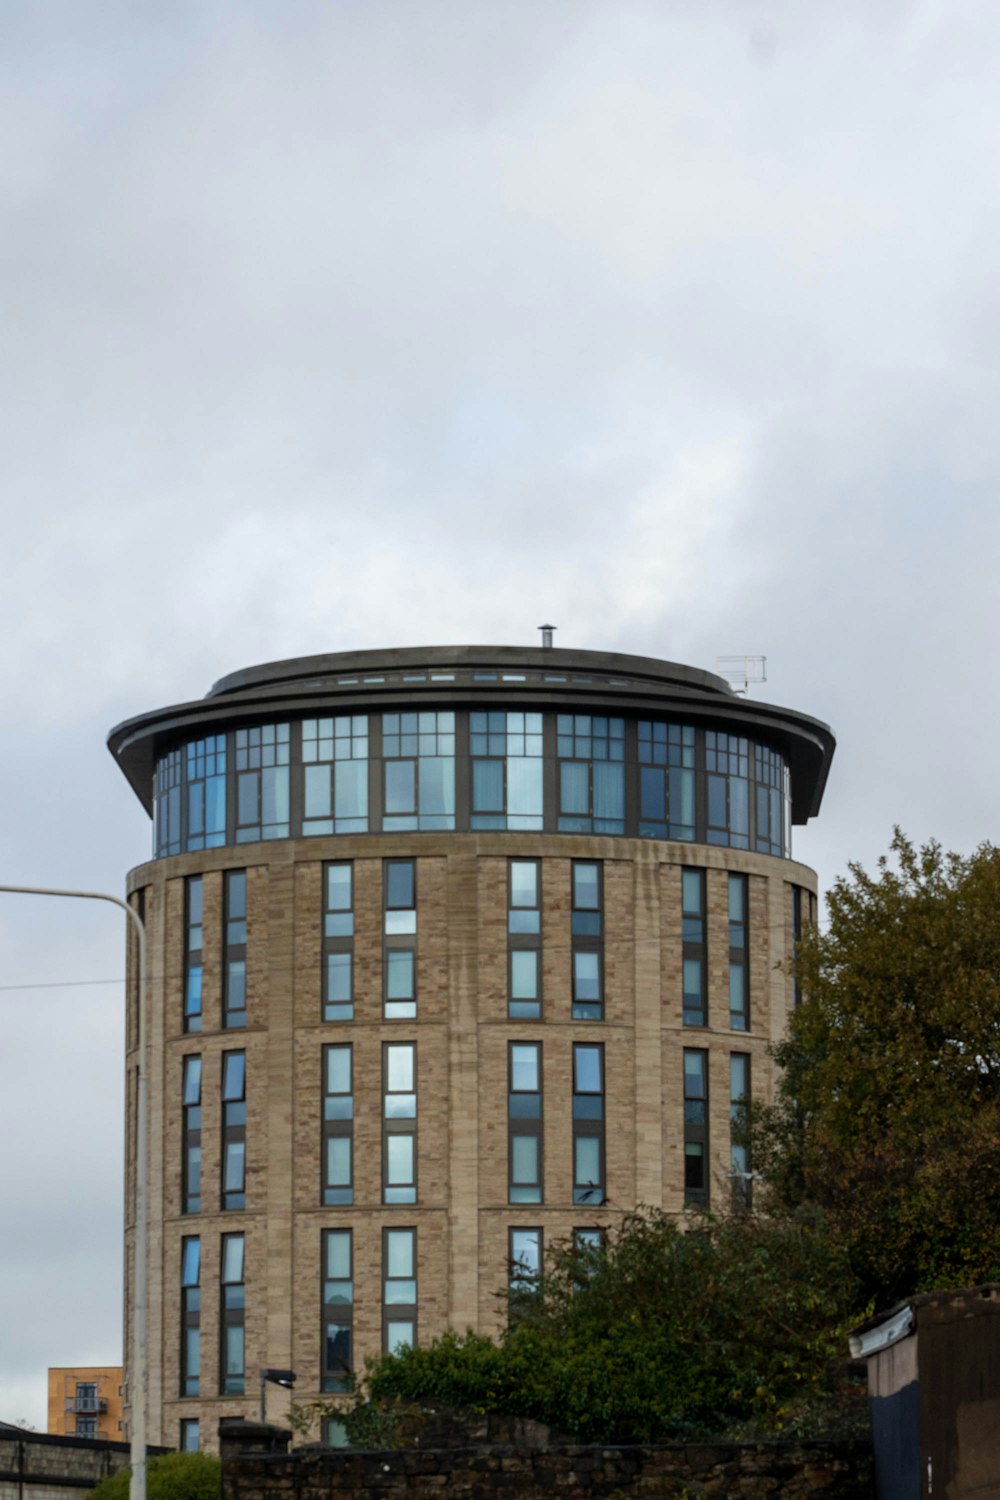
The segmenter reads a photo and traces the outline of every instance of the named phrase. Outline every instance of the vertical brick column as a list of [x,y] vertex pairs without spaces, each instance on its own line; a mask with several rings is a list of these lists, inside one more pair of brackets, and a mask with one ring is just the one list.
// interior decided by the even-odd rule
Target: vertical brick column
[[451,1327],[461,1330],[478,1323],[478,1097],[479,1093],[477,1019],[478,984],[477,901],[477,860],[474,852],[463,850],[448,858],[447,884],[449,995],[448,1052],[448,1148],[449,1296],[448,1320]]

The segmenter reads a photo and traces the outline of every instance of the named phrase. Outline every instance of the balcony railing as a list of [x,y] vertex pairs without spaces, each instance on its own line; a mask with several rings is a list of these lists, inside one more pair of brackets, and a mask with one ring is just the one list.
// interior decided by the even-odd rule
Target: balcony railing
[[83,1396],[78,1395],[66,1398],[65,1411],[79,1413],[104,1413],[107,1409],[107,1402],[105,1398],[96,1396]]

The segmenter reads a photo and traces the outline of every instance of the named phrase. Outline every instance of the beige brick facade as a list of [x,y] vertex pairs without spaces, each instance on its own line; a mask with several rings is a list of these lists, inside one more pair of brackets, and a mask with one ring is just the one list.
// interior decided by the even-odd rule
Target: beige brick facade
[[[730,1053],[750,1055],[754,1097],[769,1098],[774,1081],[767,1048],[783,1032],[793,997],[790,975],[792,887],[815,892],[814,874],[794,861],[712,847],[616,837],[491,833],[419,833],[289,839],[162,858],[133,871],[128,889],[142,895],[148,931],[150,1210],[149,1442],[177,1445],[182,1419],[199,1416],[207,1445],[221,1417],[255,1414],[262,1365],[295,1368],[299,1401],[320,1394],[322,1230],[346,1226],[353,1231],[355,1361],[380,1350],[382,1333],[382,1229],[393,1226],[417,1229],[418,1337],[423,1341],[451,1328],[500,1326],[510,1228],[541,1228],[547,1244],[579,1227],[605,1226],[638,1203],[684,1212],[683,1051],[694,1047],[708,1052],[708,1154],[711,1202],[730,1197]],[[515,1041],[538,1041],[542,1047],[544,1192],[542,1205],[508,1203],[508,1045]],[[418,1198],[414,1206],[382,1203],[382,1056],[386,1042],[416,1043]],[[539,858],[542,872],[542,1020],[510,1020],[507,1014],[507,884],[509,858]],[[417,1020],[383,1020],[383,859],[408,856],[417,860]],[[573,859],[599,860],[603,866],[605,1010],[602,1022],[574,1021],[571,1012],[571,863]],[[603,1206],[573,1205],[572,1047],[579,1042],[604,1045],[606,1200]],[[355,1019],[347,1024],[322,1021],[323,865],[326,860],[354,862]],[[348,1207],[322,1204],[323,1047],[352,1044],[354,1200]],[[246,1235],[246,1394],[220,1396],[220,1240],[235,1231]],[[682,1026],[681,867],[707,872],[708,1025]],[[222,1031],[223,871],[247,869],[247,1027]],[[246,1052],[246,1208],[221,1211],[223,1053]],[[749,876],[749,1032],[730,1030],[727,874]],[[201,1386],[199,1396],[180,1395],[180,1270],[182,1240],[200,1237]],[[185,1055],[202,1057],[202,1207],[198,1214],[183,1213],[181,1079]],[[186,877],[203,876],[203,1031],[183,1030]],[[134,1139],[133,1051],[129,1052],[129,1140]],[[288,1397],[271,1388],[268,1411],[279,1415]]]

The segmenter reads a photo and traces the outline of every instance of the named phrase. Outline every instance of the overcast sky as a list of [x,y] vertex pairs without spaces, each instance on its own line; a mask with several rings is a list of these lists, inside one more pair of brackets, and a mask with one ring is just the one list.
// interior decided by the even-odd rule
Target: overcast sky
[[[1000,14],[994,0],[708,0],[0,0],[0,199],[3,559],[0,881],[123,889],[126,870],[149,854],[149,823],[103,745],[108,728],[127,716],[204,693],[219,675],[257,661],[354,647],[461,642],[534,643],[542,619],[558,624],[557,644],[662,656],[711,669],[719,653],[766,653],[764,697],[830,721],[840,741],[822,817],[795,844],[824,881],[885,849],[894,823],[964,851],[997,834],[995,640],[1000,424],[997,418]],[[44,1424],[45,1367],[120,1359],[122,925],[114,909],[0,897],[0,1419]]]

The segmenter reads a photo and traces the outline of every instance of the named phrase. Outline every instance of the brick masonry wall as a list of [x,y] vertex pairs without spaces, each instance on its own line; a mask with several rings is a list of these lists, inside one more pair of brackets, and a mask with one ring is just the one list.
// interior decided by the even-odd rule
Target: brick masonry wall
[[825,1500],[874,1500],[872,1446],[859,1440],[847,1442],[669,1445],[639,1447],[529,1446],[500,1445],[464,1448],[370,1452],[308,1448],[289,1455],[244,1455],[224,1458],[222,1500],[334,1500],[372,1496],[398,1500],[441,1494],[453,1500],[531,1500],[541,1495],[554,1497],[703,1496],[718,1500],[797,1500],[822,1492]]
[[[709,1053],[709,1161],[713,1204],[729,1198],[729,1056],[735,1050],[751,1055],[753,1095],[768,1099],[774,1086],[767,1046],[786,1026],[792,984],[778,967],[788,959],[791,884],[814,888],[814,875],[796,862],[719,848],[617,838],[486,834],[347,835],[226,848],[152,862],[132,872],[130,891],[144,889],[149,933],[147,1059],[150,1100],[150,1440],[177,1444],[181,1419],[199,1417],[209,1447],[219,1418],[253,1417],[258,1406],[255,1371],[266,1364],[297,1370],[296,1400],[307,1401],[320,1392],[321,1233],[346,1226],[353,1229],[355,1361],[379,1351],[381,1339],[381,1229],[414,1226],[418,1233],[418,1337],[427,1340],[449,1328],[494,1331],[501,1326],[510,1228],[541,1229],[547,1244],[579,1227],[606,1227],[639,1202],[683,1214],[683,1049],[698,1046]],[[387,1041],[415,1041],[418,1064],[418,1203],[381,1204],[381,1050]],[[507,1050],[511,1041],[539,1041],[543,1056],[544,1203],[512,1205],[507,1202]],[[387,856],[417,859],[418,1020],[385,1022],[382,1016],[382,862]],[[542,1021],[507,1018],[507,864],[512,856],[542,861]],[[570,1003],[571,859],[601,860],[604,872],[606,1000],[603,1023],[574,1021]],[[607,1202],[597,1208],[572,1203],[572,1046],[597,1041],[605,1047]],[[356,1017],[350,1026],[322,1022],[322,864],[329,859],[354,862]],[[348,1208],[321,1205],[322,1047],[346,1041],[353,1045],[355,1200]],[[709,995],[706,1028],[681,1026],[680,870],[685,864],[707,871]],[[246,1234],[246,1395],[219,1395],[221,1236],[234,1231]],[[221,1054],[236,1048],[247,1052],[247,1205],[245,1211],[221,1211]],[[248,1026],[221,1031],[223,871],[248,870]],[[729,1030],[726,875],[733,870],[750,876],[750,1031]],[[182,1238],[194,1233],[202,1238],[200,1396],[180,1397],[179,1270]],[[202,1150],[203,1212],[180,1213],[182,1058],[195,1052],[203,1058]],[[184,877],[204,877],[204,1030],[183,1033]],[[280,1417],[288,1397],[271,1389],[268,1410]],[[131,1274],[131,1229],[126,1235],[126,1271]],[[129,1053],[131,1110],[135,1054]]]

